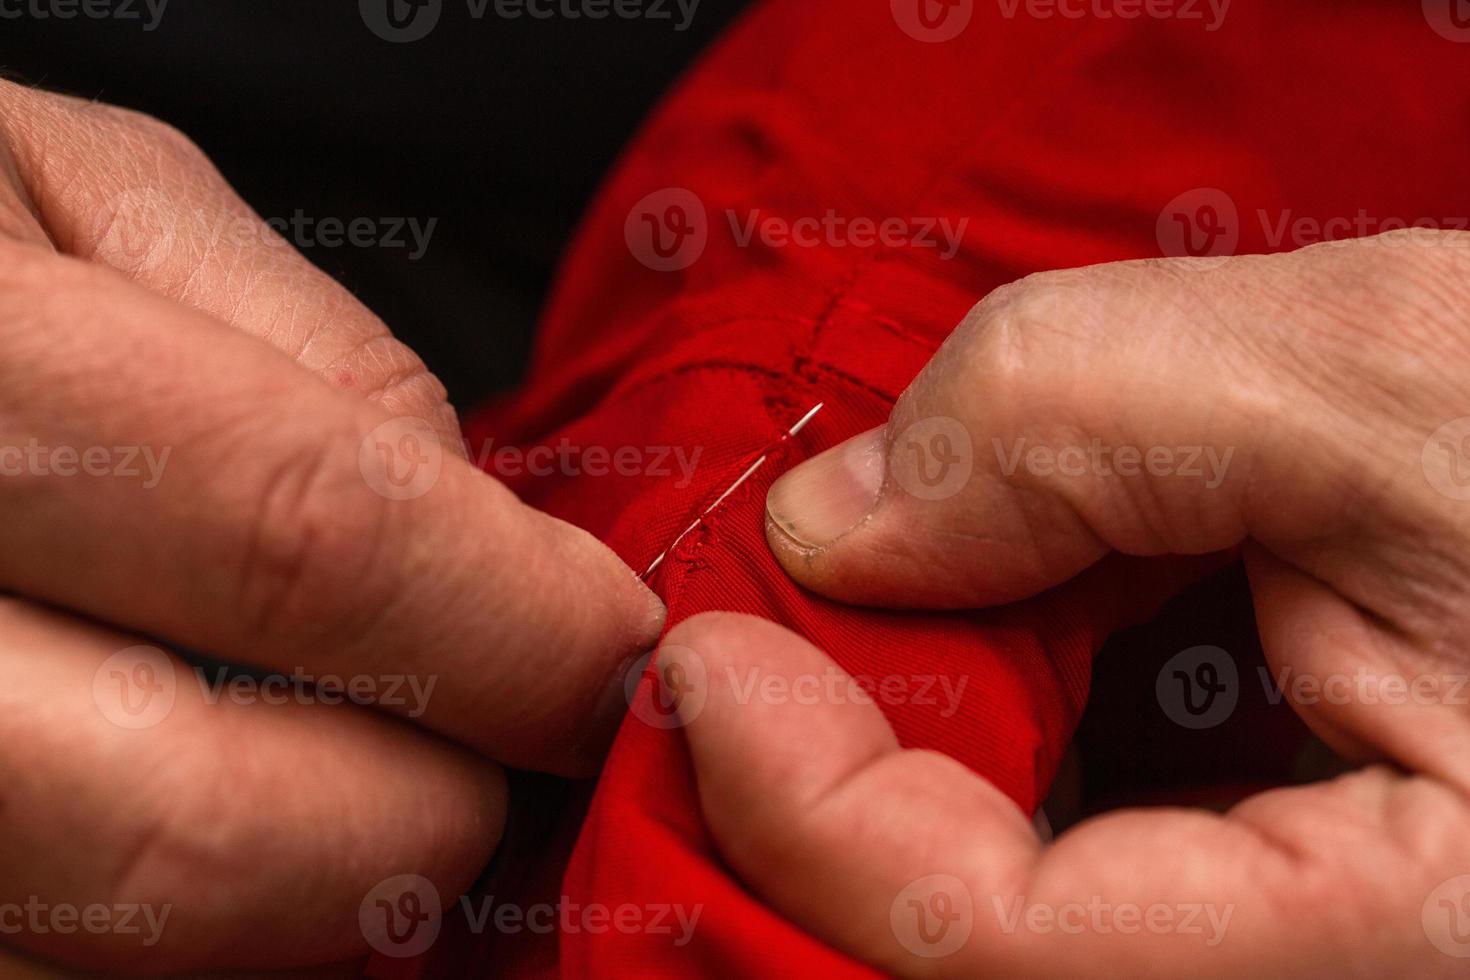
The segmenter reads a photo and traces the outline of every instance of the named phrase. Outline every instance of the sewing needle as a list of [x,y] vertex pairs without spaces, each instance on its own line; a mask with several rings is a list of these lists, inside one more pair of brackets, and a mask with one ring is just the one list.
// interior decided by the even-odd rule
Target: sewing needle
[[[768,452],[759,458],[686,529],[678,535],[666,550],[656,558],[646,571],[640,576],[640,580],[647,580],[684,538],[697,529],[712,512],[755,474],[767,461],[769,457]],[[798,435],[806,426],[824,407],[825,403],[819,403],[790,428],[777,444],[779,445]]]

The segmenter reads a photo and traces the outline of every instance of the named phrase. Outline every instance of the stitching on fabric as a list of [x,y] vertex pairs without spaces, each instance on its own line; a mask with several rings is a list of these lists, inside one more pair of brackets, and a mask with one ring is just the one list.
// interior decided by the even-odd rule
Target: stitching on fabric
[[[729,486],[722,481],[701,499],[692,513],[700,516],[694,522],[698,525],[681,540],[672,543],[659,571],[658,583],[666,583],[665,604],[672,606],[682,591],[682,587],[693,573],[707,569],[709,565],[703,558],[705,545],[714,539],[723,524],[723,518],[733,507],[749,499],[753,482],[742,484],[712,515],[703,513]],[[747,454],[729,470],[731,482],[763,456],[768,456],[767,465],[779,465],[789,454],[793,440],[782,430],[761,447]],[[666,572],[675,565],[682,571],[676,584]],[[776,425],[766,405],[768,421]]]
[[808,365],[826,375],[844,381],[881,399],[891,404],[896,401],[896,396],[877,387],[853,375],[825,362],[817,361],[808,361]]
[[857,315],[866,317],[871,323],[898,338],[909,342],[928,350],[933,348],[935,340],[918,334],[906,327],[898,321],[875,312],[870,304],[848,300],[845,305],[847,310]]
[[706,331],[734,323],[756,323],[760,322],[781,323],[788,323],[805,326],[810,326],[815,322],[813,318],[794,314],[754,314],[750,315],[733,314],[706,321],[686,323],[685,327],[689,336],[696,336]]
[[764,379],[778,379],[782,377],[781,372],[758,365],[735,361],[701,361],[682,365],[640,380],[624,388],[617,390],[601,403],[599,407],[622,400],[649,387],[686,375],[700,373],[706,371],[728,371],[748,374]]
[[[838,310],[851,301],[850,294],[861,279],[884,255],[897,253],[895,248],[878,243],[855,258],[850,268],[827,291],[826,304],[810,324],[803,320],[775,322],[797,322],[811,327],[804,349],[793,349],[792,375],[804,376],[807,365],[891,402],[889,397],[872,386],[812,358],[816,346]],[[774,381],[773,386],[788,398],[795,398],[799,390],[792,376],[756,366],[731,363],[723,367],[746,372]],[[954,160],[966,156],[957,153],[935,167],[930,179],[907,202],[911,209],[955,170]],[[1065,49],[1057,53],[1052,62],[1053,68],[1070,62],[1073,70],[1092,53],[1091,46],[1078,44],[1077,51]],[[716,532],[717,521],[704,521],[693,536],[700,547]],[[1023,102],[1019,94],[1010,100],[1005,111],[995,115],[987,129],[998,127],[1006,116]],[[690,562],[672,553],[667,564],[679,567],[687,580],[696,570]],[[773,417],[769,400],[764,398],[761,405],[769,424],[779,426]],[[984,134],[983,129],[969,143],[974,146]],[[892,320],[882,326],[904,330]],[[677,369],[659,377],[668,377],[685,371]],[[914,338],[900,333],[907,341]]]

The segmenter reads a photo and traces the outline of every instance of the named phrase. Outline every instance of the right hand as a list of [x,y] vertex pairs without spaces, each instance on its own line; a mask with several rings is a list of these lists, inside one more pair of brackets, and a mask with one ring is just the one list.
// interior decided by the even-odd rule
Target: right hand
[[[442,387],[378,319],[263,225],[189,141],[153,120],[0,82],[0,594],[0,943],[39,958],[82,967],[159,971],[302,966],[365,953],[358,906],[379,881],[405,872],[425,876],[448,902],[480,872],[499,840],[507,800],[501,764],[573,775],[592,771],[622,712],[621,671],[657,639],[664,610],[615,556],[585,533],[531,510],[467,462]],[[279,674],[356,679],[367,707],[330,705],[320,693],[233,696],[170,652],[119,652],[166,642]],[[171,907],[160,936],[56,927],[51,910],[94,905]]]
[[[898,401],[888,422],[790,470],[768,492],[769,541],[785,568],[801,585],[838,600],[902,609],[998,606],[1107,569],[1104,555],[1204,554],[1242,546],[1266,661],[1262,676],[1352,771],[1333,779],[1257,792],[1220,813],[1164,806],[1103,812],[1043,844],[1026,814],[993,785],[942,754],[904,749],[872,699],[741,700],[731,678],[773,675],[795,691],[803,678],[841,676],[834,661],[792,632],[746,617],[707,614],[672,630],[660,663],[710,680],[686,731],[710,834],[746,886],[805,931],[894,975],[924,977],[1464,977],[1470,951],[1470,520],[1470,397],[1470,235],[1421,230],[1268,256],[1129,262],[1038,275],[993,294],[976,308]],[[1236,697],[1240,686],[1192,669],[1180,696]]]

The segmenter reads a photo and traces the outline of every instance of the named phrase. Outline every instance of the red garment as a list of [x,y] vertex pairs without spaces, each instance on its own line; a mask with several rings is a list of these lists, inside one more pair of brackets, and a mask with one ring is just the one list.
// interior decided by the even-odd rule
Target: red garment
[[[1167,4],[1205,19],[1099,17],[1098,4],[1062,3],[1082,17],[1031,17],[1057,4],[918,0],[770,0],[745,18],[680,86],[640,134],[588,213],[546,317],[527,393],[472,420],[471,445],[632,448],[646,470],[661,446],[701,453],[687,486],[677,467],[633,475],[519,476],[491,467],[530,503],[592,531],[640,571],[795,420],[820,401],[828,408],[672,555],[652,580],[676,622],[712,608],[757,613],[797,629],[858,676],[969,678],[957,714],[914,697],[881,704],[903,744],[946,751],[998,785],[1029,813],[1043,797],[1087,696],[1091,655],[1110,630],[1148,613],[1161,593],[1130,573],[1076,585],[1006,611],[966,615],[904,615],[843,607],[802,592],[779,570],[762,539],[763,495],[789,463],[884,421],[894,400],[977,298],[1032,271],[1161,254],[1178,244],[1169,204],[1183,197],[1198,242],[1251,253],[1308,245],[1298,219],[1349,218],[1332,236],[1374,232],[1382,218],[1443,220],[1470,213],[1463,180],[1470,133],[1470,47],[1447,40],[1453,25],[1401,0],[1235,0],[1217,31],[1208,2]],[[559,967],[567,976],[862,975],[868,972],[765,909],[726,870],[703,827],[683,736],[642,722],[652,682],[645,682],[608,761],[560,888],[575,903],[703,906],[694,941],[679,949],[668,935],[561,932]],[[813,247],[739,241],[753,217],[823,218],[896,218],[917,233],[929,218],[968,219],[957,255],[919,244],[855,244],[824,228]],[[918,3],[937,26],[972,18],[954,40],[924,42]],[[648,236],[657,226],[670,246],[686,228],[685,252],[663,261]],[[507,969],[506,943],[481,948],[482,964]],[[1155,9],[1155,5],[1100,2],[1103,9]],[[544,946],[528,974],[551,969]]]

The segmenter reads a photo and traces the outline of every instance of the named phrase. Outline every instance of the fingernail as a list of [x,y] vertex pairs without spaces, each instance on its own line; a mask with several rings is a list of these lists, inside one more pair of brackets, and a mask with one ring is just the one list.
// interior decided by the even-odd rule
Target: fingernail
[[652,646],[662,634],[667,621],[667,606],[660,597],[639,580],[638,585],[643,594],[642,598],[645,607],[642,628],[639,635],[646,646]]
[[880,427],[848,440],[795,467],[772,485],[767,498],[768,517],[798,544],[810,548],[825,546],[855,527],[869,514],[877,502],[885,471],[885,429]]

